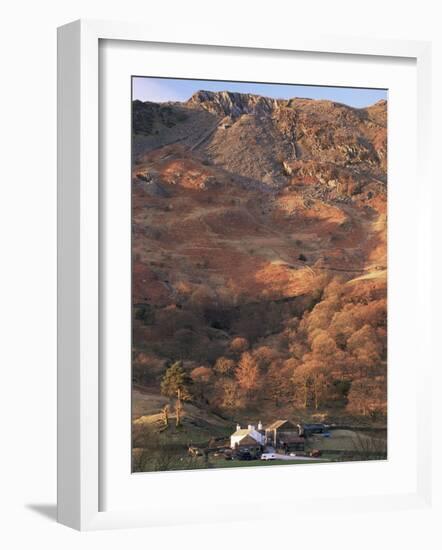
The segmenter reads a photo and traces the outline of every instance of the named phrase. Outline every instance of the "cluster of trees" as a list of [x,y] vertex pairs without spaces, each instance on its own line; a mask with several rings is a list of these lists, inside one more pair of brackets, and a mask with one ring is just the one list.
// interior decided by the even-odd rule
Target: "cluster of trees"
[[297,409],[320,410],[340,409],[359,415],[386,414],[386,299],[378,294],[362,293],[355,294],[343,281],[335,279],[324,285],[315,305],[309,308],[300,316],[288,315],[279,320],[280,331],[265,338],[252,339],[241,336],[233,337],[218,356],[204,362],[187,360],[170,363],[161,379],[161,393],[177,400],[179,411],[182,401],[193,400],[229,416],[255,406],[262,408],[267,403],[277,407],[289,405]]

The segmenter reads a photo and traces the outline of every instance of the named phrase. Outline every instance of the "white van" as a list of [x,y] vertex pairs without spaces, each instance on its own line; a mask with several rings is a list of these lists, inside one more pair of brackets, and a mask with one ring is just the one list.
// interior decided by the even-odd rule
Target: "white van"
[[276,455],[273,453],[263,453],[261,456],[261,460],[276,460]]

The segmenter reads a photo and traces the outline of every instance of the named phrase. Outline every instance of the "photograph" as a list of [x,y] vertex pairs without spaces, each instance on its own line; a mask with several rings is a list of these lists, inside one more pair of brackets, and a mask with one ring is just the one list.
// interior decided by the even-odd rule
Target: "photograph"
[[132,473],[379,460],[387,460],[387,136],[388,90],[296,84],[185,79],[132,75],[131,123],[131,329]]

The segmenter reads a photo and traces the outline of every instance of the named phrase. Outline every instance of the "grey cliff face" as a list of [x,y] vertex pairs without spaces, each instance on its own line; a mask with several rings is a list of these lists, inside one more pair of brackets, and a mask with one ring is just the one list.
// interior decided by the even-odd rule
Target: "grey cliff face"
[[243,114],[253,114],[258,115],[271,113],[274,109],[278,107],[278,100],[251,94],[246,94],[226,91],[218,92],[204,91],[203,90],[195,93],[190,99],[188,103],[192,105],[198,105],[213,113],[223,116],[239,117]]

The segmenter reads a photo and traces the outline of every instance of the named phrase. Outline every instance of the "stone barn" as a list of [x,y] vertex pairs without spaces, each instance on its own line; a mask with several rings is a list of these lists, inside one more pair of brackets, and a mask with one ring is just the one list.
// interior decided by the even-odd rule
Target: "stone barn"
[[276,448],[281,446],[283,442],[284,437],[291,436],[299,436],[299,430],[297,426],[288,420],[278,420],[266,427],[265,432],[266,443]]

